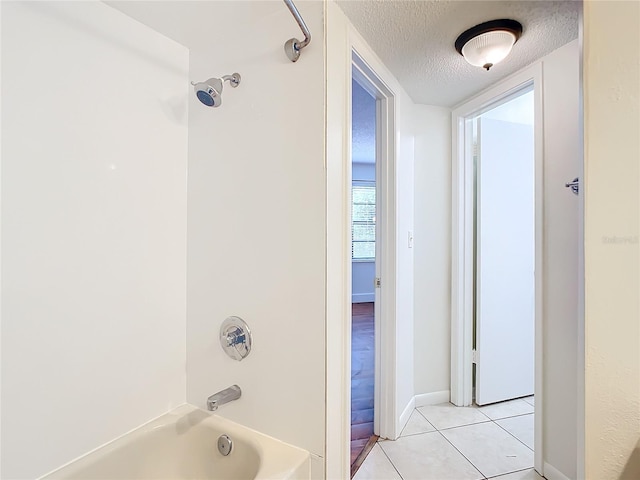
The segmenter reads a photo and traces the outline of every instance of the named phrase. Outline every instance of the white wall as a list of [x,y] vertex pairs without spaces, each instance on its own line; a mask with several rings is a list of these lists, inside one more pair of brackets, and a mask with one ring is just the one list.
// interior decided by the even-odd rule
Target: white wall
[[356,163],[355,161],[352,165],[352,180],[369,181],[374,182],[376,181],[375,172],[375,163]]
[[188,50],[99,2],[66,3],[48,2],[2,2],[2,473],[2,478],[17,479],[37,477],[185,402],[186,204]]
[[[218,21],[226,25],[237,25],[239,30],[232,40],[210,41],[225,48],[191,48],[190,78],[203,79],[236,71],[242,75],[242,82],[236,90],[225,86],[222,108],[214,109],[203,106],[190,95],[189,134],[187,384],[187,400],[204,409],[207,396],[236,383],[243,389],[242,398],[219,409],[219,414],[320,455],[324,455],[325,370],[325,220],[323,7],[321,2],[300,2],[298,7],[314,37],[296,64],[289,61],[281,49],[289,31],[298,27],[283,3],[266,19],[247,15],[247,9],[229,10]],[[228,358],[219,345],[218,334],[221,324],[228,315],[241,316],[251,327],[254,344],[251,355],[240,363]]]
[[[396,360],[396,404],[399,421],[398,426],[402,429],[408,420],[415,393],[414,384],[414,346],[412,340],[414,333],[414,251],[409,245],[409,234],[413,235],[414,225],[414,184],[415,136],[416,126],[413,116],[415,105],[399,84],[395,90],[397,104],[396,117],[397,126],[396,143],[396,207]],[[387,82],[386,75],[395,81],[391,74],[383,71],[380,76]],[[401,431],[396,431],[398,437]]]
[[446,108],[422,105],[414,105],[416,131],[415,135],[414,212],[414,263],[415,267],[414,326],[414,378],[416,395],[447,391],[450,383],[450,333],[451,239],[451,111]]
[[638,293],[640,289],[639,261],[640,172],[639,168],[640,94],[639,50],[640,44],[640,10],[638,2],[589,2],[584,3],[584,74],[585,128],[584,132],[585,160],[585,302],[586,356],[585,386],[586,434],[586,478],[602,480],[628,480],[640,478],[640,327]]
[[[224,87],[222,107],[215,109],[204,107],[190,91],[188,244],[187,401],[204,408],[208,396],[237,382],[244,392],[241,399],[219,409],[217,413],[313,452],[311,467],[321,469],[324,452],[325,270],[325,230],[324,109],[324,61],[322,1],[305,1],[297,5],[312,33],[312,43],[304,49],[297,63],[289,62],[282,49],[285,41],[301,32],[290,12],[280,0],[266,1],[206,1],[108,2],[113,6],[190,48],[190,80],[198,81],[239,71],[243,79],[238,88]],[[220,325],[228,315],[239,315],[249,323],[254,339],[254,350],[241,364],[225,356],[218,339]]]
[[374,302],[375,300],[374,284],[375,274],[375,260],[369,261],[356,261],[352,262],[352,302],[355,303]]

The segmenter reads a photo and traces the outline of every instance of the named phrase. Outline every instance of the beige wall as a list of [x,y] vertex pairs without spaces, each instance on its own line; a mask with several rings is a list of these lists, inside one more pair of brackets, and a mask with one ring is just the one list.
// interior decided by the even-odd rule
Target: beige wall
[[584,8],[585,195],[585,324],[586,347],[585,391],[586,478],[596,480],[640,478],[638,442],[640,438],[640,368],[639,273],[638,238],[639,230],[640,84],[639,61],[640,33],[640,4],[636,2],[614,2],[586,1]]

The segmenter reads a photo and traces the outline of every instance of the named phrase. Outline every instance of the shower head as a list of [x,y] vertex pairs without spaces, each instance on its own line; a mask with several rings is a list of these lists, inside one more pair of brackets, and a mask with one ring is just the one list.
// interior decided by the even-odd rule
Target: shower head
[[220,106],[222,101],[221,96],[223,85],[222,80],[215,78],[211,78],[204,82],[192,83],[197,97],[200,102],[207,106],[217,107]]
[[222,93],[224,81],[228,81],[233,88],[237,87],[239,85],[241,78],[237,72],[232,75],[226,75],[221,78],[211,78],[203,82],[191,82],[194,88],[198,100],[205,105],[211,107],[219,107],[222,102]]

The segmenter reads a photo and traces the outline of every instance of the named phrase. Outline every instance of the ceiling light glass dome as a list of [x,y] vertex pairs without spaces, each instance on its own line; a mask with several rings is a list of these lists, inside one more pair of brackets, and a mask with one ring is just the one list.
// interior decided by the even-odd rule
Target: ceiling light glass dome
[[522,25],[518,22],[513,20],[503,19],[483,23],[472,28],[462,33],[458,38],[455,43],[456,50],[464,57],[466,61],[472,65],[484,68],[488,70],[494,65],[503,60],[511,51],[513,46],[520,36],[522,32]]

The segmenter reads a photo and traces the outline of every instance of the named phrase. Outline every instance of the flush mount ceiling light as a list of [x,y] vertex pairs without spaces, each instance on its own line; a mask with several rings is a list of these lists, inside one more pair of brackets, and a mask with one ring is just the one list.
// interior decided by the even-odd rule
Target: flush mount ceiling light
[[507,19],[500,19],[482,23],[471,28],[462,33],[457,39],[455,43],[456,50],[464,57],[466,61],[472,65],[481,67],[488,70],[494,65],[503,60],[510,52],[513,46],[522,34],[522,26],[518,21]]

